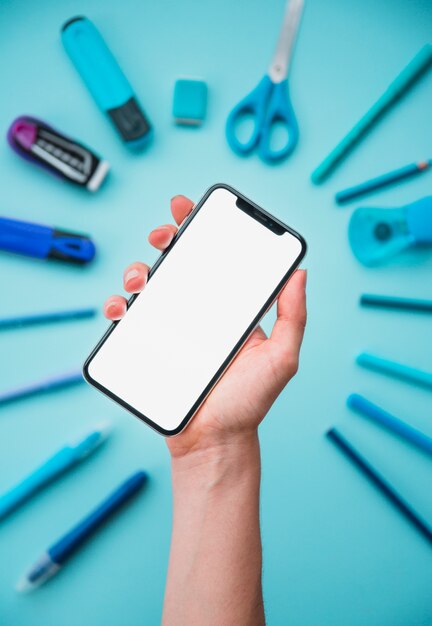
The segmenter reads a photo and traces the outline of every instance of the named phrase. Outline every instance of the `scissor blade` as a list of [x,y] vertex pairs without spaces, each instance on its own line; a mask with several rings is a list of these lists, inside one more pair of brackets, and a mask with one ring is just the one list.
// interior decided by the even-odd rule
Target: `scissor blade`
[[288,0],[286,6],[285,14],[276,49],[272,62],[269,69],[269,75],[272,81],[276,83],[280,82],[285,79],[288,73],[289,64],[292,53],[293,46],[299,26],[304,4],[304,0]]

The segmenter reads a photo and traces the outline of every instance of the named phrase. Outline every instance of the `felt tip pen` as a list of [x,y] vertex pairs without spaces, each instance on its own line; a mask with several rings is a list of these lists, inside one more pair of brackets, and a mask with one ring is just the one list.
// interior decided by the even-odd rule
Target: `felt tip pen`
[[124,142],[129,146],[139,148],[146,144],[152,135],[152,128],[137,100],[131,86],[101,35],[91,21],[84,17],[80,16],[69,20],[64,24],[61,34],[63,45],[72,62],[101,110],[108,115]]
[[16,589],[21,592],[31,591],[52,578],[79,549],[104,523],[128,501],[140,491],[148,479],[147,473],[141,470],[136,472],[124,482],[113,492],[103,502],[67,533],[46,550],[17,584]]
[[93,260],[96,253],[95,243],[86,235],[74,233],[48,226],[4,217],[0,217],[0,250],[30,256],[35,258],[62,261],[81,265],[86,264]]
[[8,142],[14,151],[25,159],[39,166],[63,180],[87,189],[92,192],[97,191],[109,172],[109,163],[103,160],[88,148],[64,135],[39,119],[28,116],[21,116],[14,120],[9,129],[7,135]]
[[67,444],[59,450],[19,483],[2,495],[0,495],[0,519],[5,517],[23,503],[49,483],[70,469],[77,465],[84,459],[93,453],[106,439],[110,431],[110,424],[102,424],[97,426],[89,433],[75,441]]

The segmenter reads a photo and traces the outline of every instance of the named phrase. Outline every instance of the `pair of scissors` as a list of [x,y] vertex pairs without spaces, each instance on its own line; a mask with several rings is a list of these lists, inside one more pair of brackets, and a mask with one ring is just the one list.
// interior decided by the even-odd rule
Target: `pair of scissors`
[[[257,146],[259,155],[264,161],[273,162],[289,156],[296,147],[299,136],[299,131],[296,117],[290,100],[287,79],[290,59],[303,8],[303,0],[288,0],[284,18],[276,50],[268,72],[253,91],[238,103],[229,114],[226,125],[226,135],[228,143],[232,150],[241,155],[247,155]],[[247,117],[252,117],[253,123],[253,130],[248,140],[244,142],[240,140],[237,133],[241,120]],[[276,150],[271,147],[272,135],[279,124],[283,126],[287,136],[284,145]]]

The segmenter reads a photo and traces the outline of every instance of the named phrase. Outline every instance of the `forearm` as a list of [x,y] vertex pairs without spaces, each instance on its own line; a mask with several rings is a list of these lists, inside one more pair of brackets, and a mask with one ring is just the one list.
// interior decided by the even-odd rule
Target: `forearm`
[[257,435],[251,435],[216,448],[209,452],[197,452],[172,461],[174,512],[172,540],[163,616],[163,626],[261,626],[265,623],[262,598],[261,579],[262,558],[259,519],[260,457]]

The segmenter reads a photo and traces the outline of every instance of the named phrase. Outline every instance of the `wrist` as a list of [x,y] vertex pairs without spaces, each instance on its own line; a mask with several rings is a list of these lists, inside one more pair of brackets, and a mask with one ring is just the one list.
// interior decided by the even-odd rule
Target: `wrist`
[[184,455],[172,457],[172,472],[174,489],[189,486],[193,489],[204,488],[208,490],[212,490],[222,485],[237,484],[244,479],[260,476],[260,451],[258,433],[254,432],[233,435],[230,439],[222,441],[203,447],[196,448]]

